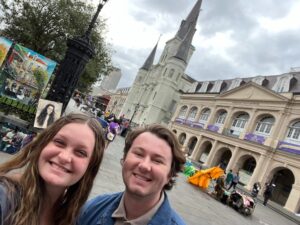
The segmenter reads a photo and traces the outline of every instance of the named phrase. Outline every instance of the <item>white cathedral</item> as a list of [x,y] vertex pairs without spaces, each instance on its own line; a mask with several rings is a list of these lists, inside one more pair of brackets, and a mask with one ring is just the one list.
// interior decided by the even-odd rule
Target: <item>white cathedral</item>
[[186,69],[190,59],[195,49],[192,45],[192,40],[196,29],[196,25],[201,6],[202,0],[198,0],[186,19],[182,21],[179,29],[174,38],[166,42],[166,44],[158,63],[154,66],[153,63],[157,47],[157,43],[153,49],[149,56],[146,60],[144,64],[139,70],[132,86],[129,92],[120,114],[124,114],[126,118],[132,118],[132,122],[139,124],[164,123],[167,124],[171,119],[174,112],[181,93],[195,90],[195,86],[197,83],[194,79],[185,74]]

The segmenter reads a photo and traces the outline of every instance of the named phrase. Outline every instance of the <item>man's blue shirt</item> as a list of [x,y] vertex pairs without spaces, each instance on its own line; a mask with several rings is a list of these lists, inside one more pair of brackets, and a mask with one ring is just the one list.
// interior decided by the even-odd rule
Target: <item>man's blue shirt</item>
[[[81,212],[77,221],[77,225],[113,225],[116,223],[112,217],[113,212],[118,208],[121,199],[124,192],[117,193],[108,195],[101,195],[87,202],[84,206]],[[180,217],[171,207],[167,197],[166,194],[164,201],[154,216],[147,225],[185,225],[184,221]]]

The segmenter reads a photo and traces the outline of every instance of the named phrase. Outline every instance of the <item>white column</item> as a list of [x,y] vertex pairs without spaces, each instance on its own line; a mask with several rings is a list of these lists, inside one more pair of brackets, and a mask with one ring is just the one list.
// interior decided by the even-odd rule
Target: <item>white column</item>
[[195,147],[191,156],[191,159],[195,160],[199,160],[196,158],[196,156],[200,150],[199,148],[201,143],[202,137],[202,136],[201,134],[198,138],[197,143],[195,146]]
[[205,163],[204,162],[204,166],[212,167],[211,166],[211,164],[216,153],[216,146],[218,142],[216,139],[213,144],[209,154]]
[[290,193],[287,201],[284,207],[285,208],[290,211],[294,212],[295,213],[299,213],[297,212],[300,205],[300,185],[298,184],[294,184]]
[[227,171],[231,169],[233,170],[236,168],[234,168],[236,163],[236,159],[238,154],[239,148],[240,147],[236,146],[235,147],[233,151],[232,155],[228,164],[226,168]]

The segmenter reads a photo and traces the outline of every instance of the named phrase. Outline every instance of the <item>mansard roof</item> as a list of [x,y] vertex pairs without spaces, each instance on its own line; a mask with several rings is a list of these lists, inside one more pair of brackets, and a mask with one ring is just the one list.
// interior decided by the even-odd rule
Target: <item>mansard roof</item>
[[[198,84],[194,92],[209,93],[213,92],[216,93],[222,93],[238,87],[243,85],[252,81],[257,84],[275,92],[282,93],[287,93],[287,92],[300,94],[300,71],[290,71],[290,72],[278,75],[274,75],[264,76],[259,75],[254,77],[238,78],[224,80],[206,81],[198,81]],[[213,88],[216,84],[218,87]],[[206,88],[201,87],[204,85]]]

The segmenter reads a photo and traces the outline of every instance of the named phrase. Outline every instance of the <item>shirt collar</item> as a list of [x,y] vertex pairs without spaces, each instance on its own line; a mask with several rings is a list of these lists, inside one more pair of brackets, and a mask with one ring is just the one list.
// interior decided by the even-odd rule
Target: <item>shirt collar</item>
[[126,216],[126,212],[124,204],[124,192],[121,199],[121,200],[117,209],[113,212],[112,217],[113,218],[116,220],[116,224],[118,224],[117,221],[121,222],[121,224],[136,225],[141,225],[148,224],[152,218],[158,210],[164,201],[165,197],[165,196],[164,192],[163,192],[160,199],[156,205],[143,215],[137,218],[132,220],[128,220]]

